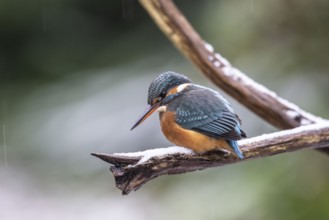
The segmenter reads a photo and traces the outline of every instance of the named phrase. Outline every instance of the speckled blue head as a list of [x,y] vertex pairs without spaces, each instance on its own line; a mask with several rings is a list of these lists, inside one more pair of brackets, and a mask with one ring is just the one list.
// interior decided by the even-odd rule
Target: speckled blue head
[[148,97],[147,101],[149,105],[151,105],[153,100],[158,97],[162,94],[166,94],[170,89],[176,86],[186,83],[191,83],[191,80],[185,76],[185,75],[169,71],[167,72],[162,73],[152,81],[149,87],[148,93]]

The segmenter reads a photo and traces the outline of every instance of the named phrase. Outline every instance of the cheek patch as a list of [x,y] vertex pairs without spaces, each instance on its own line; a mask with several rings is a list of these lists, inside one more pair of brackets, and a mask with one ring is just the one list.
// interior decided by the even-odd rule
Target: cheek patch
[[157,110],[157,112],[166,112],[167,107],[165,106],[160,106]]
[[176,92],[177,90],[177,93],[181,92],[189,85],[191,84],[188,83],[184,83],[186,84],[182,84],[178,86]]

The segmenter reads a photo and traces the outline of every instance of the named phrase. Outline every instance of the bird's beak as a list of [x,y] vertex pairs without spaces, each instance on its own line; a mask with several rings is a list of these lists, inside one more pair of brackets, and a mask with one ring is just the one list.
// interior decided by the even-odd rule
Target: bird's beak
[[160,102],[157,103],[153,105],[149,105],[148,107],[139,119],[134,125],[131,129],[132,130],[140,124],[153,113],[160,107]]

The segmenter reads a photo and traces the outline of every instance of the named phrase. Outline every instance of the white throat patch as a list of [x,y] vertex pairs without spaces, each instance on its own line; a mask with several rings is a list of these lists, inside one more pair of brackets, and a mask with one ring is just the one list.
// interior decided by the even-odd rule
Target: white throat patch
[[162,106],[160,107],[155,111],[160,112],[166,112],[166,108],[168,108],[166,106]]
[[177,88],[177,93],[182,92],[186,87],[190,85],[190,83],[186,83],[179,85]]

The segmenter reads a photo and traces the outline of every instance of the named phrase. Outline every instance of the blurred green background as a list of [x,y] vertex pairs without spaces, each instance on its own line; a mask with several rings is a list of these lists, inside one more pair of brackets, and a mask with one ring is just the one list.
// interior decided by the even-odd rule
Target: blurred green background
[[[175,49],[135,0],[108,1],[66,0],[0,0],[0,202],[0,219],[147,219],[325,219],[329,219],[329,157],[312,150],[290,153],[182,175],[160,177],[148,183],[138,191],[122,198],[105,163],[90,156],[90,152],[128,152],[172,145],[161,134],[157,115],[153,116],[134,131],[128,131],[146,106],[146,96],[149,83],[160,72],[169,70],[185,73],[197,83],[215,88],[202,74]],[[217,51],[250,76],[307,111],[329,119],[328,86],[329,88],[329,1],[325,0],[224,0],[188,1],[179,0],[177,4],[203,38],[213,45]],[[228,97],[243,121],[243,128],[250,137],[276,130]]]

